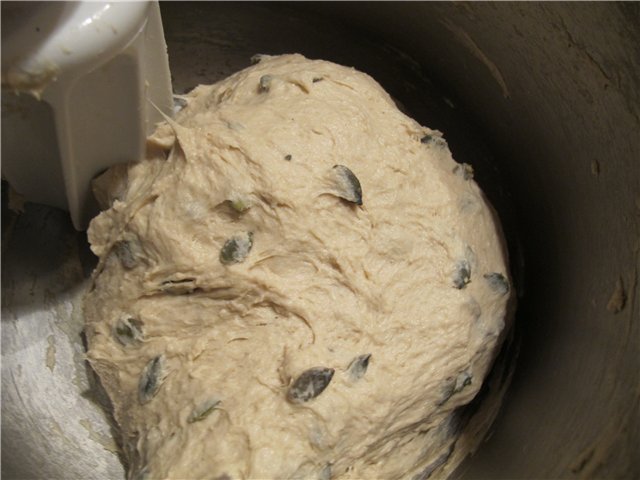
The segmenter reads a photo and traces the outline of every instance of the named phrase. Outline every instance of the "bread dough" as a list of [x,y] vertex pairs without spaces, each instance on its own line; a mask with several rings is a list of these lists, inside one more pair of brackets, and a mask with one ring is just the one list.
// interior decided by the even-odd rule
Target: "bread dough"
[[114,168],[98,182],[103,200],[111,206],[92,221],[88,234],[93,252],[101,258],[84,305],[89,359],[112,401],[131,478],[412,478],[427,478],[449,461],[460,431],[451,413],[475,397],[502,341],[511,291],[505,252],[496,218],[472,177],[470,166],[456,164],[440,132],[423,127],[399,111],[387,93],[370,77],[351,68],[293,55],[260,58],[258,63],[214,85],[198,87],[184,97],[186,107],[149,137],[147,158],[128,167]]

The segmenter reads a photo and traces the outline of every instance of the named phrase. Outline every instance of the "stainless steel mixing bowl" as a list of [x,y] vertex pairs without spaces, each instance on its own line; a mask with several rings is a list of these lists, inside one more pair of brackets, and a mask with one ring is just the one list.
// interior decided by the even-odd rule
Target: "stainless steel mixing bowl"
[[[640,193],[640,8],[638,3],[499,3],[332,3],[286,4],[183,3],[161,5],[176,91],[216,80],[247,65],[252,54],[296,52],[357,67],[377,78],[405,110],[424,124],[444,131],[457,159],[474,165],[479,182],[499,211],[507,231],[520,297],[517,324],[522,341],[515,375],[504,406],[488,440],[454,475],[460,478],[639,478],[640,318],[638,308]],[[66,213],[29,203],[19,217],[3,211],[2,282],[2,478],[123,478],[124,473],[105,411],[106,402],[83,360],[82,322],[79,300],[93,264],[84,235],[73,231]]]

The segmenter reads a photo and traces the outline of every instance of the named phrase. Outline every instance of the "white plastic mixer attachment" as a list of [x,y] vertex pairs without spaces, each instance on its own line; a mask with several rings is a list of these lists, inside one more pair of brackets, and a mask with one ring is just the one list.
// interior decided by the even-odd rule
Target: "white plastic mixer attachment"
[[110,165],[142,159],[145,138],[162,118],[151,102],[169,116],[173,110],[170,72],[158,2],[2,2],[2,175],[24,199],[69,210],[74,226],[80,230],[85,228],[96,209],[90,186],[91,179]]

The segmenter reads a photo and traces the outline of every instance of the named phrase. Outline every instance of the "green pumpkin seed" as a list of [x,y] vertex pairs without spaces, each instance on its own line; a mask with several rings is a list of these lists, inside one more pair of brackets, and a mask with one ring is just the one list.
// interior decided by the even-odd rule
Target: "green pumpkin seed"
[[132,251],[132,247],[129,241],[118,241],[114,246],[115,252],[123,267],[128,270],[133,269],[138,263],[136,257]]
[[235,235],[226,241],[221,250],[219,258],[222,264],[227,265],[243,262],[251,251],[253,244],[253,236],[252,231]]
[[264,75],[260,77],[258,91],[261,93],[265,93],[269,91],[273,77],[270,75]]
[[173,100],[174,107],[173,110],[174,114],[178,113],[188,105],[188,103],[186,99],[181,97],[175,96],[174,95]]
[[251,202],[249,198],[245,196],[238,196],[228,201],[233,209],[234,210],[239,213],[242,213],[248,210],[251,206]]
[[268,55],[262,54],[254,54],[250,59],[251,65],[256,64],[262,61],[263,59],[268,57]]
[[461,260],[456,264],[454,273],[453,278],[453,286],[458,289],[464,289],[471,280],[471,266],[467,260]]
[[365,354],[357,357],[353,359],[348,368],[348,370],[351,380],[356,381],[362,378],[365,374],[367,370],[371,356],[371,354]]
[[457,393],[461,391],[466,387],[472,383],[472,374],[467,371],[462,371],[456,378],[453,394]]
[[446,379],[444,384],[443,389],[442,399],[438,402],[438,406],[445,404],[452,396],[462,391],[466,387],[472,383],[472,374],[466,371],[462,371],[455,378],[451,377]]
[[166,372],[166,357],[162,354],[155,357],[147,363],[140,377],[138,388],[138,396],[140,404],[146,404],[157,394],[163,383],[168,372]]
[[292,403],[297,404],[304,403],[316,397],[322,393],[330,383],[335,371],[334,369],[322,367],[314,367],[303,372],[290,387],[287,394],[287,399]]
[[420,138],[420,142],[423,144],[427,145],[431,145],[439,147],[442,147],[446,145],[446,141],[440,136],[439,136],[432,134],[427,134]]
[[441,399],[437,402],[437,406],[442,406],[453,396],[455,388],[455,380],[452,378],[447,378],[442,388],[442,395]]
[[341,165],[335,165],[333,168],[333,184],[337,196],[349,202],[359,205],[363,205],[362,190],[360,182],[353,172],[348,167]]
[[231,200],[231,205],[234,210],[240,213],[244,212],[250,208],[250,205],[243,200],[239,199],[238,200],[232,201]]
[[474,170],[472,166],[466,163],[461,163],[463,164],[456,165],[453,170],[453,173],[461,177],[465,180],[471,180],[474,176]]
[[119,319],[114,328],[114,335],[116,338],[122,345],[127,346],[132,344],[141,342],[143,338],[143,322],[135,318],[130,317],[122,319]]
[[210,415],[222,401],[215,399],[211,399],[206,401],[196,408],[194,410],[190,415],[187,420],[188,423],[192,423],[196,422],[201,421]]
[[509,283],[503,274],[495,272],[493,273],[486,274],[482,277],[484,277],[493,291],[500,294],[500,295],[504,295],[508,293],[510,289]]
[[245,127],[242,123],[236,122],[225,122],[226,125],[230,130],[237,131],[243,130]]

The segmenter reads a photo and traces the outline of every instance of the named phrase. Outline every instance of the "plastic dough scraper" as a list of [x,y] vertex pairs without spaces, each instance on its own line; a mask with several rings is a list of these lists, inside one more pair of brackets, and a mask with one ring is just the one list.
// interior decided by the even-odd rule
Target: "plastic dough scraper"
[[168,115],[172,115],[173,103],[170,73],[158,2],[88,2],[2,2],[2,176],[27,200],[69,210],[75,227],[82,231],[98,210],[89,185],[95,176],[114,164],[136,161],[143,157],[145,140],[162,116],[155,106]]

